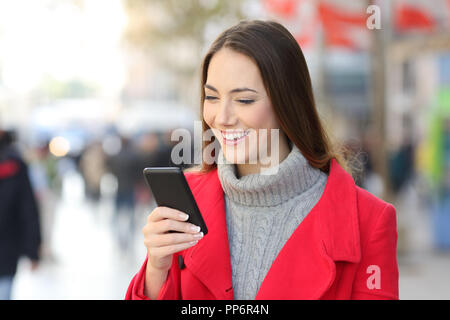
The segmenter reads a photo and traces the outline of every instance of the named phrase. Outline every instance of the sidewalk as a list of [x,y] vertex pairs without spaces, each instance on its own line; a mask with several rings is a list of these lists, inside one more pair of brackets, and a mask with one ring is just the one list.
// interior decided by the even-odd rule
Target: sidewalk
[[399,228],[404,228],[404,239],[398,240],[403,242],[404,250],[399,250],[398,260],[399,266],[399,295],[402,300],[410,300],[418,299],[422,300],[435,299],[439,300],[446,299],[450,299],[450,251],[439,251],[435,249],[433,245],[432,235],[431,215],[421,202],[417,193],[415,185],[409,185],[403,193],[396,206],[397,210],[398,222]]
[[140,234],[136,233],[136,256],[125,256],[121,254],[112,233],[110,222],[110,217],[112,213],[112,200],[105,200],[97,206],[85,202],[80,187],[81,180],[74,174],[65,180],[65,194],[71,196],[65,196],[59,203],[56,210],[52,248],[54,259],[45,259],[35,272],[31,272],[27,260],[20,261],[13,288],[12,299],[124,299],[128,285],[145,258],[145,248],[140,238]]

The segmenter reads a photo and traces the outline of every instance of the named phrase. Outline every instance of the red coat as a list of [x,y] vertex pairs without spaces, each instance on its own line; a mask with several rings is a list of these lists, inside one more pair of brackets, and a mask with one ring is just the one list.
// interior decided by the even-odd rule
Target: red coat
[[[322,197],[297,228],[288,240],[276,258],[263,281],[255,299],[398,299],[398,280],[396,210],[394,206],[376,197],[367,191],[355,185],[354,179],[332,158],[329,177]],[[196,245],[174,255],[172,266],[157,299],[233,299],[231,267],[224,206],[224,195],[216,169],[206,174],[186,173],[186,177],[209,231]],[[143,292],[147,258],[142,267],[132,280],[126,294],[126,299],[148,299]],[[178,254],[183,257],[184,267],[180,269]]]

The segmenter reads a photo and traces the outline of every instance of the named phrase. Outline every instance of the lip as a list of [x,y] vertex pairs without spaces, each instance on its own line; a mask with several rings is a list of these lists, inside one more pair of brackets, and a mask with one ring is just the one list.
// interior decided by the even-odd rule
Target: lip
[[[243,141],[249,134],[250,133],[249,130],[226,130],[221,130],[223,141],[224,144],[229,145],[236,145]],[[247,131],[247,134],[246,134],[242,137],[236,140],[229,140],[225,138],[224,133],[231,134],[236,133],[240,133],[245,132]]]

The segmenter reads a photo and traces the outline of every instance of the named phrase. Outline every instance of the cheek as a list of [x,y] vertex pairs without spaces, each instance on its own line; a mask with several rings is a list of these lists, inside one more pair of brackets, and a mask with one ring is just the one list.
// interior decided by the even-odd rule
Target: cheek
[[[256,137],[252,138],[259,142],[254,146],[260,148],[265,147],[269,150],[271,149],[272,133],[271,129],[277,129],[279,128],[277,120],[271,104],[267,103],[259,106],[258,111],[253,113],[252,127],[256,129]],[[277,133],[278,132],[274,132],[275,136],[276,139]],[[259,131],[264,128],[266,130]]]
[[204,135],[209,139],[210,139],[212,133],[216,138],[220,139],[220,130],[215,129],[214,126],[215,112],[213,108],[209,107],[204,107],[203,112],[203,119],[209,127],[210,128],[211,128],[208,134]]
[[246,122],[248,126],[257,129],[269,129],[277,127],[276,123],[277,123],[274,112],[273,112],[271,104],[264,103],[264,104],[255,105],[255,109],[254,107],[253,110],[249,110],[249,114],[244,117],[248,120]]
[[208,108],[204,106],[203,107],[203,118],[208,125],[211,126],[211,122],[213,118],[213,115],[211,113],[210,108]]

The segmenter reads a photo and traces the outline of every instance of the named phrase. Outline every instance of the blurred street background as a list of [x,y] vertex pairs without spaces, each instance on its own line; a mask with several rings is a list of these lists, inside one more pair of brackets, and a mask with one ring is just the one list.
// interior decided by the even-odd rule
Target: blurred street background
[[194,131],[194,121],[200,119],[200,63],[210,44],[224,30],[243,19],[274,19],[288,28],[298,41],[305,55],[311,75],[318,109],[331,135],[342,141],[357,157],[355,183],[396,206],[398,221],[398,257],[400,272],[400,299],[450,299],[450,0],[185,0],[0,0],[0,184],[13,174],[15,167],[1,158],[2,146],[15,146],[25,163],[38,208],[42,235],[41,258],[37,266],[25,257],[21,259],[13,281],[11,299],[123,299],[130,280],[141,266],[146,254],[141,231],[147,216],[155,205],[142,177],[142,168],[150,166],[189,166],[171,162],[171,134],[177,127]]

